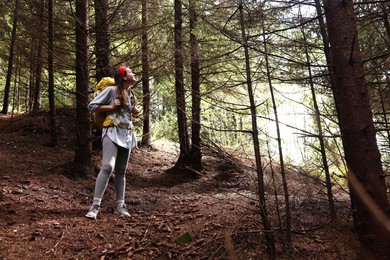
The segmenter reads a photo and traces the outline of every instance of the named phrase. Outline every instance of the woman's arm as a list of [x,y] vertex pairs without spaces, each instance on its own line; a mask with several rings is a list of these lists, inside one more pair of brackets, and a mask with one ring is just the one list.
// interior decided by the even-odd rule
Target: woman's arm
[[96,112],[103,112],[112,111],[116,109],[117,107],[121,105],[121,101],[119,99],[115,99],[113,103],[109,105],[102,105],[97,107],[95,111]]
[[91,112],[105,112],[115,110],[120,103],[120,102],[121,101],[116,98],[116,91],[114,87],[107,87],[92,100],[89,105],[89,108]]

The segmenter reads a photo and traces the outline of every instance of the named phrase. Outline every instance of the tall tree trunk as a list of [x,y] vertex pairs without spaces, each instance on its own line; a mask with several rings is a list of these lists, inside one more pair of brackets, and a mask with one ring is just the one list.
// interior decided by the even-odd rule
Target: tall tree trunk
[[86,175],[91,169],[91,146],[89,138],[90,137],[89,114],[88,108],[89,98],[89,53],[88,48],[89,44],[88,23],[88,0],[76,0],[76,15],[75,19],[76,23],[76,96],[76,120],[77,124],[76,135],[76,141],[75,156],[74,160],[76,169],[79,175]]
[[37,39],[35,38],[37,37],[32,37],[31,42],[31,48],[29,57],[31,62],[30,61],[29,72],[29,77],[28,90],[26,90],[26,97],[25,102],[26,108],[28,112],[32,112],[33,102],[33,97],[35,81],[35,64],[37,59],[35,58],[37,45],[39,44]]
[[148,33],[149,28],[148,15],[148,5],[147,1],[142,1],[142,77],[143,95],[142,99],[143,111],[143,131],[141,143],[144,146],[151,146],[151,108],[150,95],[149,72],[149,56]]
[[[49,79],[48,92],[50,112],[51,146],[56,148],[58,145],[58,129],[56,119],[55,97],[54,90],[54,77],[53,54],[54,49],[53,44],[54,35],[53,24],[53,0],[48,0],[48,73]],[[42,4],[45,2],[42,0]]]
[[[324,52],[328,67],[328,69],[330,77],[330,83],[333,93],[335,92],[336,81],[334,72],[333,61],[332,53],[331,53],[328,34],[325,22],[324,23],[323,14],[321,7],[320,0],[315,0],[315,4],[317,13],[318,20],[320,28],[320,32],[322,37],[324,49]],[[336,101],[338,97],[334,96],[336,109],[336,113],[338,114],[338,107],[340,102]]]
[[10,45],[10,52],[8,60],[8,65],[6,83],[4,93],[3,107],[1,113],[6,114],[8,114],[9,104],[9,96],[13,66],[14,54],[14,50],[16,38],[17,23],[18,19],[19,0],[15,0],[15,7],[14,12],[12,33]]
[[174,17],[175,20],[174,25],[174,34],[175,48],[174,52],[175,62],[175,82],[176,104],[177,116],[180,151],[178,160],[174,166],[171,170],[174,172],[180,172],[180,171],[186,163],[186,154],[190,151],[189,146],[189,139],[186,116],[185,90],[184,87],[184,67],[182,29],[182,4],[180,0],[174,0],[174,8],[175,12]]
[[175,1],[175,58],[176,80],[176,99],[179,130],[180,152],[179,158],[175,165],[171,170],[186,172],[192,177],[199,177],[198,172],[202,170],[203,166],[201,161],[202,157],[201,153],[200,126],[200,85],[199,81],[200,77],[199,62],[198,45],[195,30],[197,20],[194,1],[190,1],[190,6],[189,10],[190,16],[190,30],[191,66],[191,73],[192,81],[191,85],[192,103],[192,118],[191,122],[192,130],[192,146],[190,143],[187,125],[186,112],[185,93],[184,86],[183,65],[182,22],[182,7],[180,1]]
[[255,156],[259,198],[260,214],[263,223],[265,238],[266,245],[268,254],[270,259],[275,259],[276,257],[275,241],[274,236],[272,229],[271,223],[269,220],[266,203],[265,193],[264,176],[261,159],[259,137],[258,139],[257,117],[256,106],[254,97],[252,84],[250,63],[249,50],[247,42],[247,37],[245,31],[245,27],[243,13],[243,4],[242,0],[241,0],[239,4],[240,19],[241,33],[245,55],[245,64],[247,85],[248,93],[250,104],[252,124],[252,134],[254,149]]
[[16,90],[15,94],[16,98],[16,104],[15,106],[16,110],[18,113],[21,112],[20,105],[20,97],[21,89],[20,82],[22,82],[21,76],[22,74],[22,66],[20,66],[21,60],[19,55],[18,64],[18,71],[17,75],[18,81],[17,79],[18,84],[16,86],[15,84]]
[[[332,220],[335,221],[337,216],[336,215],[336,211],[334,203],[331,180],[328,162],[327,158],[325,145],[322,126],[321,119],[320,111],[317,103],[316,94],[314,86],[312,71],[307,45],[305,44],[304,49],[305,47],[305,53],[308,70],[309,78],[309,82],[312,95],[313,106],[314,110],[315,118],[318,134],[318,140],[320,144],[320,151],[322,160],[322,164],[324,168],[326,184],[330,215]],[[302,32],[304,43],[307,43],[306,33],[304,27],[302,27]]]
[[[335,107],[338,121],[340,117],[339,116],[340,112],[338,107],[340,103],[336,94],[335,95],[336,83],[336,76],[334,70],[333,64],[334,64],[332,55],[330,47],[328,34],[325,22],[324,21],[320,0],[315,0],[315,5],[319,24],[320,28],[320,32],[323,40],[324,52],[327,63],[327,67],[329,74],[330,84],[335,102]],[[355,204],[355,200],[352,193],[350,194],[351,200],[351,210],[353,217],[354,223],[356,219],[355,215],[356,211]],[[341,123],[339,120],[338,124],[341,130]],[[339,149],[339,146],[336,141],[336,145]]]
[[[270,172],[271,172],[272,183],[275,201],[276,213],[277,213],[278,225],[280,232],[284,231],[283,230],[281,215],[280,210],[280,206],[278,196],[279,196],[278,191],[279,184],[276,183],[275,175],[276,175],[274,168],[274,164],[273,159],[271,153],[271,149],[269,141],[269,139],[268,137],[266,141],[267,145],[267,151],[269,163]],[[269,115],[269,111],[267,114]]]
[[[41,80],[43,63],[42,56],[43,45],[44,37],[43,30],[39,30],[38,43],[37,49],[36,67],[35,76],[36,76],[35,80],[34,93],[33,102],[32,113],[36,113],[35,114],[39,112],[41,107]],[[38,16],[39,18],[40,16],[40,20],[39,22],[40,28],[44,28],[44,20],[45,22],[44,10],[45,6],[44,5],[44,0],[42,0],[39,5]]]
[[13,117],[16,109],[18,110],[19,104],[18,106],[19,100],[19,95],[20,83],[19,85],[20,79],[21,68],[20,59],[21,59],[20,55],[18,55],[17,60],[15,75],[14,80],[14,86],[13,93],[12,104],[11,117]]
[[95,45],[96,53],[96,79],[98,83],[101,78],[105,77],[110,75],[111,63],[110,46],[109,24],[108,17],[108,0],[94,0],[95,18],[95,29],[96,41]]
[[[340,128],[347,163],[349,169],[348,176],[351,183],[351,196],[355,198],[357,230],[361,244],[360,255],[362,259],[390,259],[390,244],[389,233],[380,223],[377,218],[379,213],[372,212],[369,205],[365,203],[368,199],[372,199],[385,215],[389,216],[390,210],[389,202],[387,197],[382,166],[376,139],[376,135],[363,68],[363,64],[360,51],[352,0],[324,0],[330,46],[334,63],[335,83],[334,93],[336,102],[338,102]],[[360,186],[366,188],[361,191]]]
[[[103,77],[110,76],[111,63],[110,42],[109,24],[108,15],[108,0],[94,0],[95,20],[95,44],[96,66],[96,82],[99,82]],[[101,140],[102,130],[95,125],[93,125],[93,132],[92,145],[93,149],[101,149],[102,145]]]
[[[273,111],[275,119],[275,123],[277,136],[278,150],[281,174],[284,194],[286,209],[286,217],[285,221],[286,225],[286,240],[288,245],[292,246],[291,229],[291,222],[290,203],[288,187],[286,177],[285,167],[283,155],[282,141],[280,131],[280,127],[277,106],[274,93],[274,89],[271,78],[270,67],[269,62],[267,40],[265,36],[265,30],[263,36],[265,58],[266,64],[266,68],[267,78],[271,96]],[[263,28],[264,31],[264,25]]]
[[189,150],[189,142],[188,131],[186,121],[185,89],[184,88],[184,60],[183,55],[182,22],[182,4],[180,0],[175,0],[174,3],[175,14],[174,15],[175,19],[174,28],[175,54],[175,82],[176,104],[178,123],[178,130],[180,146],[180,155],[186,154]]
[[189,3],[190,29],[190,36],[191,58],[191,77],[192,81],[191,85],[192,93],[192,109],[191,132],[192,130],[191,139],[191,145],[190,158],[191,167],[196,170],[199,171],[203,169],[202,161],[200,132],[201,128],[200,121],[201,100],[200,91],[200,68],[199,59],[198,40],[196,32],[197,27],[197,23],[196,2],[198,2],[194,0],[190,0]]

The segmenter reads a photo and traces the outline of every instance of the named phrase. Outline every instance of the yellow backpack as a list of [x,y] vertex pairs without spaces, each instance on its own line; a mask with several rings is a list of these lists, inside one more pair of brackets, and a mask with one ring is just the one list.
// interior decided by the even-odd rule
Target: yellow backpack
[[[110,126],[111,123],[113,119],[108,116],[107,117],[105,112],[94,112],[93,115],[93,119],[95,123],[100,129],[104,127]],[[106,87],[111,86],[115,87],[115,90],[117,90],[114,78],[109,77],[105,77],[100,80],[100,81],[96,86],[93,94],[93,98],[94,98],[106,88]]]

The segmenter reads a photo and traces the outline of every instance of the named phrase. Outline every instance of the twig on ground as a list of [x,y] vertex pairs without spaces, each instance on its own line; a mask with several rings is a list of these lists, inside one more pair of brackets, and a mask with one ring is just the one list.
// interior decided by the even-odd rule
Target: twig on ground
[[46,254],[50,252],[50,251],[54,251],[55,249],[60,243],[63,239],[64,237],[64,232],[62,232],[61,238],[57,242],[54,246],[54,247],[49,250],[48,250],[45,252]]

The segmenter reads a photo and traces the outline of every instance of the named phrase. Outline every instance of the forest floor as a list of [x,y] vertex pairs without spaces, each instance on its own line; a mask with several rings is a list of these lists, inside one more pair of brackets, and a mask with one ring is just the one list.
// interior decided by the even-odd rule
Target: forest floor
[[[103,199],[101,212],[95,221],[84,217],[91,205],[96,173],[83,178],[70,177],[67,173],[74,156],[73,141],[74,116],[70,111],[62,110],[58,112],[60,131],[60,148],[49,148],[50,135],[46,116],[0,117],[0,163],[0,260],[13,259],[267,259],[264,232],[260,215],[256,190],[256,176],[246,160],[208,155],[203,156],[205,168],[201,177],[194,180],[173,176],[166,172],[176,161],[178,155],[168,148],[143,148],[132,151],[127,174],[126,202],[131,214],[131,218],[122,218],[112,213],[115,198],[113,183],[109,184]],[[276,197],[271,180],[269,166],[265,170],[265,180],[267,192],[267,204],[276,244],[277,259],[356,259],[358,243],[352,228],[348,195],[341,189],[335,189],[335,193],[338,221],[330,221],[325,190],[323,183],[300,170],[291,168],[287,173],[291,212],[292,244],[287,243],[285,237],[285,213],[284,198],[280,178],[276,176]],[[93,158],[96,164],[100,164],[100,153],[95,150]]]

